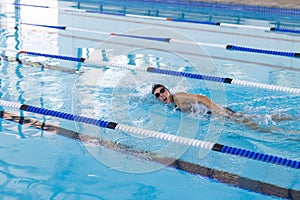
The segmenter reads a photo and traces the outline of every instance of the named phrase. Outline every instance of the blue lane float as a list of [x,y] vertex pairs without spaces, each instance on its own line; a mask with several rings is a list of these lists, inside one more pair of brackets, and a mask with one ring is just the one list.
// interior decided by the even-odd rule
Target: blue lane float
[[233,155],[239,156],[255,160],[266,162],[279,165],[282,165],[290,167],[299,169],[300,167],[300,163],[296,161],[290,160],[283,158],[271,155],[259,153],[242,149],[232,147],[223,145],[220,151],[220,152]]
[[20,110],[22,110],[39,114],[51,116],[60,118],[73,121],[86,123],[87,124],[96,125],[100,127],[107,128],[109,123],[109,122],[102,120],[98,120],[90,118],[79,116],[61,112],[59,112],[47,109],[37,107],[33,106],[29,106],[24,104],[20,107]]
[[291,33],[300,34],[300,30],[287,29],[283,28],[276,28],[272,27],[271,29],[270,27],[270,31],[276,32]]
[[227,45],[226,48],[227,50],[238,51],[254,53],[265,54],[281,56],[297,58],[300,58],[300,53],[289,52],[285,52],[279,51],[269,50],[253,48],[239,46],[233,45]]

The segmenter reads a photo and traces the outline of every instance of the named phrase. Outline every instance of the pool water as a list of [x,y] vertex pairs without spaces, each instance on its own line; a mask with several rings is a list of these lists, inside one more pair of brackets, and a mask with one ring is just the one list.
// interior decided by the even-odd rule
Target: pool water
[[[230,84],[226,84],[126,69],[88,64],[92,60],[156,68],[221,77],[295,88],[300,88],[299,77],[299,58],[225,50],[224,45],[236,45],[245,47],[287,52],[299,52],[300,36],[295,33],[278,33],[250,27],[278,26],[296,30],[300,29],[297,16],[281,14],[276,20],[273,14],[254,15],[253,13],[237,14],[206,9],[201,14],[198,9],[188,11],[181,8],[185,15],[174,13],[174,5],[155,5],[146,8],[132,0],[127,2],[125,12],[121,2],[102,1],[102,6],[91,1],[78,3],[63,1],[16,1],[24,6],[14,6],[12,1],[5,1],[0,7],[1,49],[1,100],[30,105],[61,112],[98,119],[102,119],[141,128],[225,145],[299,161],[300,106],[298,94]],[[0,124],[1,140],[0,190],[2,199],[204,199],[236,199],[274,199],[282,197],[297,199],[300,190],[299,173],[296,169],[183,145],[155,138],[144,137],[137,134],[104,128],[28,112],[3,106],[2,110],[6,112]],[[184,91],[206,95],[219,104],[243,113],[269,132],[262,132],[217,116],[208,118],[200,115],[181,113],[172,106],[159,103],[150,92],[153,83],[163,83],[173,92]],[[178,22],[163,20],[159,17],[179,17],[194,20],[202,20],[245,25],[249,27],[224,27],[198,23]],[[10,49],[83,58],[88,59],[81,63],[46,57],[18,54]],[[166,38],[171,38],[169,43],[158,40],[112,36],[111,33]],[[271,115],[287,116],[292,119],[281,121],[271,120]],[[66,26],[66,30],[30,25],[24,23],[54,26]],[[110,14],[102,14],[83,11],[99,9]],[[115,15],[124,12],[137,16]],[[80,140],[70,137],[78,133]],[[49,8],[28,6],[30,5],[45,6]]]

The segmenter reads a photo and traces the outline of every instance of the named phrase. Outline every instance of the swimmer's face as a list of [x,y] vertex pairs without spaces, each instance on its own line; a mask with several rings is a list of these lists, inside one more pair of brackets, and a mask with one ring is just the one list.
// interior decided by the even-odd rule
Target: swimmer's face
[[160,101],[164,103],[171,103],[171,96],[169,91],[167,91],[169,90],[163,87],[158,87],[160,88],[157,88],[154,92],[155,97]]

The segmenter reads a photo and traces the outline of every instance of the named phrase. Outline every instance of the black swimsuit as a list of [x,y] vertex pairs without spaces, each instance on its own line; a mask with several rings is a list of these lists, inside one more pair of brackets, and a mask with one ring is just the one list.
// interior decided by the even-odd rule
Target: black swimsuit
[[[175,110],[182,111],[182,109],[177,106],[174,102],[173,99],[173,95],[172,97],[172,101],[170,101],[174,104]],[[212,111],[208,110],[204,115],[205,116],[210,117],[212,115]],[[227,107],[224,108],[233,113],[234,113],[236,112]]]
[[[212,115],[212,111],[209,110],[209,112],[208,110],[204,116],[210,117]],[[175,110],[182,111],[178,106],[174,103]],[[233,113],[234,113],[236,112],[231,109],[227,107],[224,108]]]

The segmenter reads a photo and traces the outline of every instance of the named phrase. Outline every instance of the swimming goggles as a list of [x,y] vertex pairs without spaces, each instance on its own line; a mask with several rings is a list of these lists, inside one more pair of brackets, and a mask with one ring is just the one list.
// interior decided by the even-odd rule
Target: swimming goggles
[[160,95],[160,94],[165,92],[165,88],[161,88],[159,92],[160,93],[156,93],[154,94],[157,99]]

